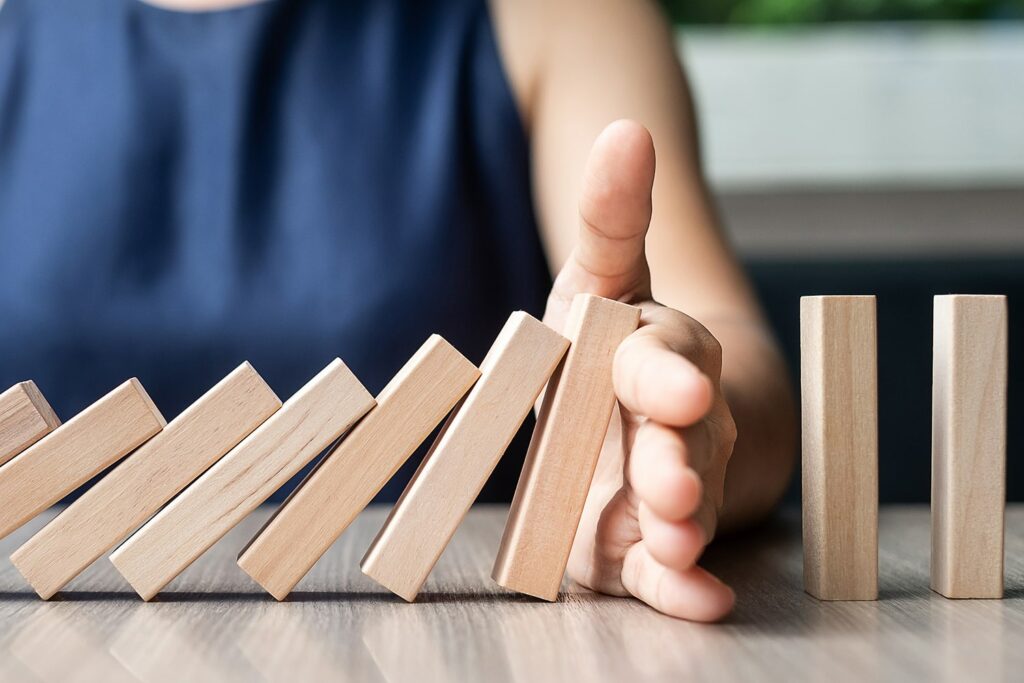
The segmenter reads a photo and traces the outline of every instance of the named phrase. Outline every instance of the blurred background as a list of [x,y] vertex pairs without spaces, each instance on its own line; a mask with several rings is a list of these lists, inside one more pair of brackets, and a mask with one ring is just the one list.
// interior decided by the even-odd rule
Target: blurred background
[[[878,300],[881,501],[929,501],[932,295],[947,293],[1003,293],[1010,304],[1010,365],[1008,457],[1008,498],[1024,501],[1023,430],[1017,400],[1024,392],[1024,365],[1018,350],[1024,335],[1024,91],[1024,0],[666,0],[663,4],[677,25],[679,52],[687,66],[698,102],[706,166],[726,225],[759,290],[798,380],[798,296],[809,294],[877,294]],[[789,497],[796,501],[797,480]]]

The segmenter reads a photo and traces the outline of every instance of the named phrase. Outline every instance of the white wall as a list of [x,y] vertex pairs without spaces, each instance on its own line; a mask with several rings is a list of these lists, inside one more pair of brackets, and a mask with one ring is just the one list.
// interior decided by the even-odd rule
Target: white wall
[[697,95],[708,171],[715,187],[749,189],[776,186],[854,186],[872,184],[923,186],[1024,186],[1024,23],[995,25],[927,24],[893,25],[856,25],[809,29],[685,29],[678,40]]

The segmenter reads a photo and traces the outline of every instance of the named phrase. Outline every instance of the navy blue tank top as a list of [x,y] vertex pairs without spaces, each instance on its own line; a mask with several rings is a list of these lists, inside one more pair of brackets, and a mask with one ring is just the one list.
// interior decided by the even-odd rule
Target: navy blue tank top
[[[283,0],[206,13],[171,12],[132,0],[7,0],[0,10],[0,388],[31,377],[65,420],[131,375],[138,376],[169,420],[242,361],[249,360],[284,400],[336,356],[341,357],[373,393],[379,390],[432,332],[440,333],[477,364],[510,312],[522,308],[539,316],[550,284],[531,204],[527,143],[499,57],[485,0],[446,0],[442,2]],[[484,497],[497,498],[514,478],[523,436]],[[411,471],[412,461],[382,494],[394,498]]]

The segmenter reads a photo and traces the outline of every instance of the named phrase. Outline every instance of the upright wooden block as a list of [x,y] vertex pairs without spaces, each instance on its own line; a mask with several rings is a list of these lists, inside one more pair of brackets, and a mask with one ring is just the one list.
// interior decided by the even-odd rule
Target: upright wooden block
[[0,539],[5,536],[143,443],[161,430],[166,423],[138,380],[131,378],[1,467],[0,474]]
[[2,465],[52,431],[60,426],[60,421],[32,380],[26,381],[15,385],[0,395],[0,465]]
[[526,313],[517,312],[510,317],[481,366],[481,376],[465,400],[448,421],[362,560],[361,567],[365,574],[408,601],[414,600],[425,580],[525,418],[569,345],[569,341]]
[[819,296],[801,298],[802,468],[804,569],[804,588],[810,594],[822,600],[877,600],[877,530],[878,496],[876,328],[876,304],[874,296]]
[[561,367],[549,383],[510,511],[492,574],[495,581],[506,588],[547,600],[556,599],[615,402],[612,380],[613,358],[620,343],[637,328],[640,312],[638,308],[590,295],[578,295],[573,302],[564,334],[573,342]]
[[1007,341],[1008,316],[1005,296],[935,296],[934,319],[932,429],[932,527],[931,588],[948,598],[1001,598],[1003,594],[1006,441]]
[[55,518],[11,556],[11,561],[41,597],[49,598],[100,556],[122,540],[280,408],[281,401],[248,362],[241,365],[206,393],[167,426]]
[[144,600],[150,599],[269,496],[373,407],[375,401],[341,360],[336,359],[293,396],[275,413],[195,481],[111,554],[110,560]]
[[459,400],[463,397],[480,375],[479,370],[441,337],[433,334],[383,390],[377,398],[378,405],[322,461],[282,505],[239,555],[238,564],[258,583],[280,601],[284,598]]

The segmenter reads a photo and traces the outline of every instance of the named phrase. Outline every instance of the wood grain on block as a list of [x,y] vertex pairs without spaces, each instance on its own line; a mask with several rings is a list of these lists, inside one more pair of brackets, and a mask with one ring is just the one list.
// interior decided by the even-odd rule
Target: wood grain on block
[[138,380],[132,377],[70,420],[0,467],[0,538],[4,537],[117,461],[160,431],[166,423]]
[[26,381],[15,385],[0,395],[0,465],[4,464],[47,434],[60,426],[60,421],[33,381]]
[[12,555],[11,561],[41,597],[49,598],[90,564],[122,540],[280,408],[280,400],[249,363],[243,363],[67,508]]
[[238,565],[278,600],[283,600],[301,579],[477,380],[480,371],[441,337],[433,334],[379,394],[376,406],[318,465],[282,505],[239,555]]
[[931,585],[934,591],[951,598],[1002,598],[1004,585],[1004,530],[1006,443],[1006,403],[1008,356],[1007,340],[1008,316],[1005,296],[935,296],[934,316],[932,432],[932,530]]
[[804,590],[822,600],[877,600],[878,542],[877,366],[876,359],[876,304],[874,296],[821,296],[801,298],[802,471],[804,560]]
[[506,588],[548,600],[556,599],[615,402],[612,380],[613,358],[620,343],[637,328],[640,312],[638,308],[590,295],[576,295],[566,325],[565,335],[572,343],[561,366],[549,382],[510,511],[492,574],[495,581]]
[[481,365],[481,376],[466,398],[449,419],[362,560],[361,567],[365,574],[408,601],[414,600],[425,580],[518,430],[569,345],[569,341],[526,313],[518,312],[511,316]]
[[295,394],[278,410],[116,549],[109,559],[143,599],[150,600],[166,585],[373,407],[374,399],[341,360],[336,359]]

